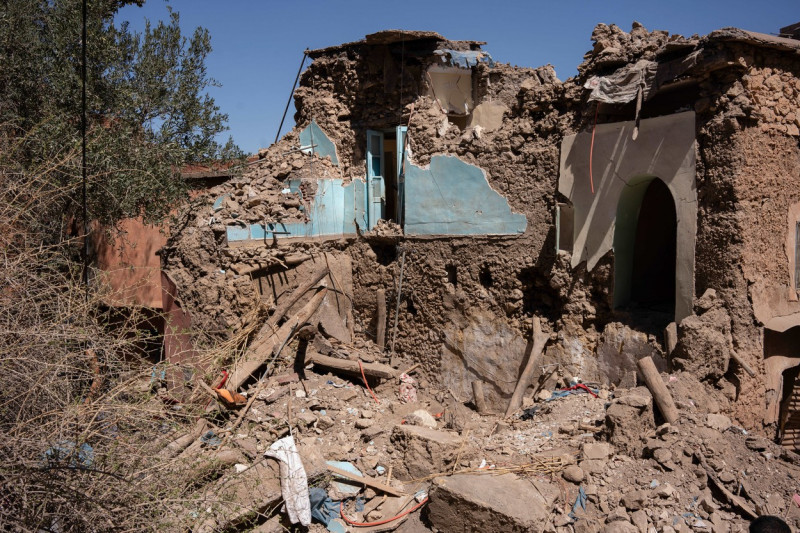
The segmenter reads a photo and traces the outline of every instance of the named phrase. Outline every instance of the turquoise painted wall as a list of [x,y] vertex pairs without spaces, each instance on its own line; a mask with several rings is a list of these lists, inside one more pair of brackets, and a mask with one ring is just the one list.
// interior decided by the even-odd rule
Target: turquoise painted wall
[[312,153],[311,145],[315,145],[312,151],[322,157],[330,156],[333,164],[338,166],[338,159],[336,149],[336,145],[332,142],[314,120],[310,124],[300,132],[300,141],[301,147],[310,147],[301,149],[303,152],[308,154]]
[[[366,228],[367,223],[364,203],[365,191],[365,182],[359,178],[345,185],[342,179],[320,179],[317,183],[317,190],[314,197],[310,202],[309,222],[274,223],[266,226],[262,224],[251,224],[246,226],[232,225],[226,228],[228,242],[251,240],[270,240],[274,238],[336,236],[356,234],[356,223],[361,228]],[[290,182],[287,187],[293,192],[300,191],[296,184]]]
[[426,169],[407,162],[405,181],[405,234],[410,235],[485,235],[520,234],[525,232],[528,223],[525,215],[512,212],[506,199],[490,187],[484,171],[477,166],[471,165],[454,156],[435,155]]
[[[490,187],[483,170],[452,156],[434,156],[426,169],[407,162],[405,181],[405,234],[410,235],[512,235],[524,233],[528,224],[525,215],[512,212],[506,199]],[[357,179],[345,185],[341,179],[319,179],[315,196],[309,203],[308,222],[264,225],[256,224],[245,226],[232,225],[227,228],[228,242],[279,238],[356,235],[356,224],[360,228],[368,228],[366,186],[363,180]],[[290,182],[287,187],[294,192],[300,191],[298,185]]]

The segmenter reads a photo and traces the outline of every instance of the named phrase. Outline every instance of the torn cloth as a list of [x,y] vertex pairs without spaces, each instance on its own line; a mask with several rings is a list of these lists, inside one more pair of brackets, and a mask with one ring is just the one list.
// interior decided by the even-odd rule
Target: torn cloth
[[575,501],[572,507],[572,511],[567,515],[574,520],[578,520],[576,514],[579,510],[586,511],[586,506],[587,496],[583,487],[581,486]]
[[559,399],[573,394],[577,394],[582,392],[586,392],[594,397],[598,397],[598,390],[593,390],[584,384],[580,383],[568,388],[556,390],[552,392],[551,397],[544,401],[548,402]]
[[584,87],[592,91],[588,99],[609,104],[623,104],[636,100],[635,119],[636,123],[632,135],[633,141],[638,137],[639,121],[642,104],[656,89],[656,75],[658,67],[658,63],[646,60],[640,60],[636,63],[621,68],[609,76],[601,77],[594,76],[587,81]]
[[633,101],[640,93],[644,100],[648,98],[650,93],[654,88],[658,63],[646,60],[641,60],[636,63],[620,68],[611,75],[602,77],[594,76],[587,81],[583,88],[592,89],[588,100],[611,104],[623,104]]
[[402,403],[413,403],[417,402],[417,392],[415,386],[414,387],[415,380],[406,374],[404,372],[400,377],[399,398]]
[[311,516],[318,521],[327,527],[330,521],[340,516],[340,505],[338,501],[333,501],[328,495],[326,490],[318,487],[314,487],[309,490],[310,503],[311,507]]
[[311,515],[309,493],[306,473],[303,466],[301,458],[297,450],[293,437],[290,435],[274,442],[264,455],[278,460],[280,465],[281,485],[282,494],[291,523],[300,523],[306,527],[311,523]]

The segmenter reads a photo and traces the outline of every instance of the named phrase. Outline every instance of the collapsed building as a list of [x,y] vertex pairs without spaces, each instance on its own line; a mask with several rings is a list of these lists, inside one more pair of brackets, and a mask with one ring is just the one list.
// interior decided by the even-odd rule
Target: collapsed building
[[309,52],[312,61],[294,94],[297,126],[248,165],[245,173],[194,197],[184,225],[175,229],[161,253],[166,316],[165,355],[170,362],[191,363],[192,346],[208,338],[225,338],[245,328],[253,315],[280,304],[322,264],[334,273],[323,329],[327,338],[380,346],[377,356],[421,364],[429,380],[470,399],[474,380],[483,383],[489,410],[503,413],[532,350],[535,316],[549,339],[535,373],[544,380],[559,377],[626,387],[636,385],[636,360],[650,355],[661,367],[687,371],[730,399],[730,412],[742,425],[794,446],[800,423],[795,382],[800,370],[800,265],[800,145],[800,41],[728,28],[690,39],[634,25],[630,32],[599,24],[577,76],[561,82],[551,67],[525,68],[498,63],[475,41],[450,41],[435,33],[392,30],[367,36],[364,40]]

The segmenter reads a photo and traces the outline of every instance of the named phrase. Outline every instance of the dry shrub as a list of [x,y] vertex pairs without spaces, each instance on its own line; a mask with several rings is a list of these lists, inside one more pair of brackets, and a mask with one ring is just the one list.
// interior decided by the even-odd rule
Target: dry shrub
[[152,362],[142,358],[140,349],[148,334],[139,327],[143,318],[136,310],[128,310],[122,323],[105,308],[96,293],[81,282],[80,242],[65,238],[67,194],[76,181],[58,186],[48,176],[59,164],[23,173],[0,159],[0,322],[0,496],[0,529],[15,531],[116,531],[180,529],[181,510],[193,486],[194,473],[173,460],[159,458],[158,450],[193,424],[186,412],[167,410],[149,389]]

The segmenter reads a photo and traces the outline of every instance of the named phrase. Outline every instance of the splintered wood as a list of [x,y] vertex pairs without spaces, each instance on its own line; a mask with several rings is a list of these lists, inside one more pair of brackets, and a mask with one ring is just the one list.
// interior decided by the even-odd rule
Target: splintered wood
[[436,473],[422,478],[411,480],[415,482],[427,481],[438,477],[462,474],[475,474],[500,475],[509,473],[533,475],[544,475],[555,474],[561,471],[567,466],[576,462],[573,456],[553,456],[539,457],[533,456],[531,462],[516,465],[498,466],[491,468],[487,467],[481,468],[471,468],[448,472],[444,472]]

